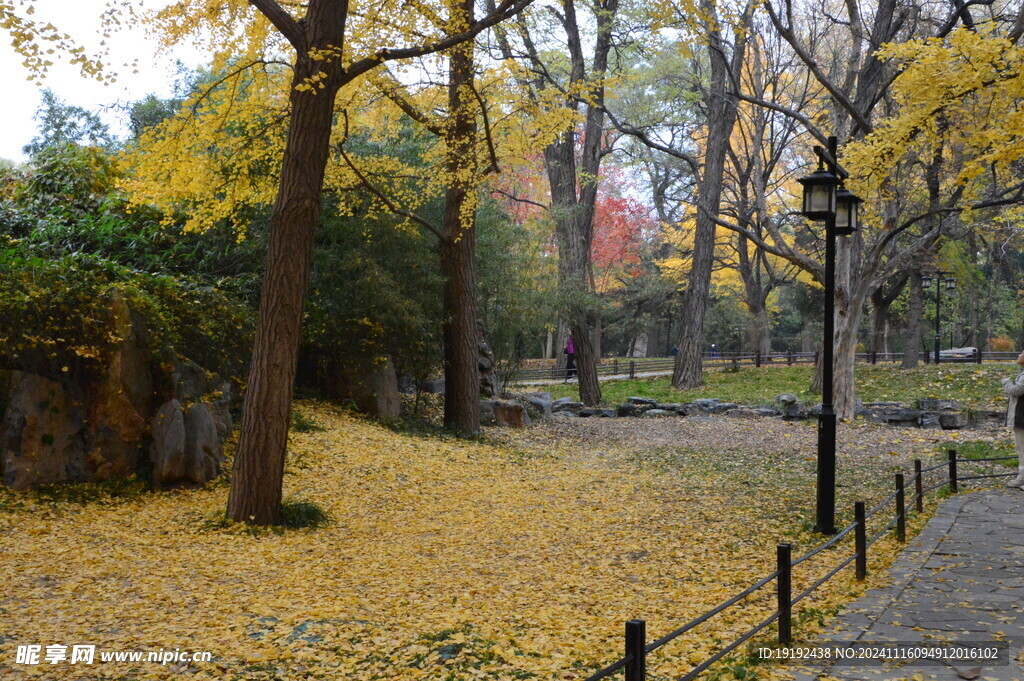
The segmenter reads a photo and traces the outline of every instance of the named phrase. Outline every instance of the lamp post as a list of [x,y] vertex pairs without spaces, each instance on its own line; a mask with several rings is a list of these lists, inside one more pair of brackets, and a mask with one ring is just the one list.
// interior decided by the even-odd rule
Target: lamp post
[[810,220],[825,221],[826,239],[825,276],[825,296],[823,354],[822,408],[818,418],[816,520],[815,529],[824,534],[835,534],[835,509],[836,417],[833,404],[833,369],[836,237],[852,235],[858,227],[858,206],[860,199],[839,185],[849,174],[837,163],[837,139],[833,136],[828,138],[828,148],[815,147],[814,151],[819,160],[819,169],[798,181],[804,186],[802,214]]
[[934,360],[935,364],[940,364],[940,344],[941,340],[940,323],[941,290],[943,281],[947,290],[951,291],[955,290],[956,279],[951,276],[952,272],[937,270],[934,275],[928,274],[922,274],[922,284],[925,288],[929,288],[933,279],[936,285],[936,323],[934,349]]

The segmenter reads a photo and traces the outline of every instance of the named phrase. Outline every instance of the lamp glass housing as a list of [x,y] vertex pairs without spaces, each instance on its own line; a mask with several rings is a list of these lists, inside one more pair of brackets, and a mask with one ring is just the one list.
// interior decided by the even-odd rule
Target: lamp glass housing
[[823,169],[819,169],[807,176],[798,180],[804,187],[803,202],[803,216],[813,220],[825,220],[836,211],[836,188],[838,184],[838,178]]
[[956,286],[956,281],[954,277],[950,277],[945,279],[946,287],[947,290],[955,290]]
[[836,193],[836,210],[835,233],[841,236],[847,236],[852,234],[859,228],[858,219],[858,207],[862,200],[847,189],[840,187]]
[[931,286],[933,278],[930,274],[921,274],[922,285],[924,288],[928,288]]

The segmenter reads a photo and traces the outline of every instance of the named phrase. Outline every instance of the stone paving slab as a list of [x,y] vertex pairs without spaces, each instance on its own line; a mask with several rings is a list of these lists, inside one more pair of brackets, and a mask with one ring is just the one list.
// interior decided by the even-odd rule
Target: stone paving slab
[[836,630],[820,643],[847,641],[872,644],[887,641],[914,642],[930,645],[946,641],[960,643],[1001,641],[1008,645],[1008,656],[1004,653],[1004,664],[961,662],[923,664],[917,661],[875,663],[859,667],[823,663],[805,669],[796,674],[797,681],[832,678],[842,681],[888,681],[911,679],[930,681],[953,681],[959,679],[977,679],[981,681],[1024,681],[1024,492],[1003,488],[974,492],[964,492],[944,500],[920,534],[906,548],[889,571],[890,585],[869,591],[839,616]]

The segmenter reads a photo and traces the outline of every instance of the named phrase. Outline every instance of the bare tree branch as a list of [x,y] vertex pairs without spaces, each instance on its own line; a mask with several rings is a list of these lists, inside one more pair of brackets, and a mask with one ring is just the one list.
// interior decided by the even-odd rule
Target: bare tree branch
[[290,43],[300,55],[307,51],[306,39],[305,34],[300,23],[295,20],[289,13],[274,0],[248,0],[251,4],[267,18]]
[[347,111],[343,111],[345,130],[342,141],[337,147],[346,164],[359,180],[359,187],[366,189],[383,202],[391,212],[418,223],[436,236],[441,241],[448,240],[442,231],[429,221],[413,212],[400,208],[386,196],[384,192],[370,182],[366,177],[356,166],[348,156],[344,148],[344,144],[348,138],[348,118]]
[[445,50],[470,40],[483,31],[519,13],[534,0],[503,0],[494,11],[479,21],[474,23],[465,31],[447,36],[426,45],[404,48],[382,48],[372,55],[357,60],[343,71],[342,78],[343,83],[350,82],[360,75],[387,61],[419,57]]
[[[770,19],[778,32],[789,44],[819,82],[850,115],[865,134],[871,133],[873,126],[857,108],[847,95],[835,85],[832,81],[822,70],[817,62],[802,46],[790,27],[784,26],[770,1],[764,4],[769,14]],[[791,12],[788,1],[787,9]]]

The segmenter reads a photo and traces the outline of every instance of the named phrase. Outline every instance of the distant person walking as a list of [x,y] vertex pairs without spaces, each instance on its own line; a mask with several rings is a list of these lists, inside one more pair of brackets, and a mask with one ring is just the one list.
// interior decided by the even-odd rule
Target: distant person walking
[[566,368],[566,377],[569,378],[575,377],[577,374],[575,363],[575,350],[574,341],[571,331],[568,335],[566,345],[563,352],[567,355]]
[[1024,400],[1020,399],[1024,392],[1024,352],[1021,352],[1015,362],[1023,368],[1014,379],[1002,378],[1002,387],[1009,397],[1006,425],[1013,428],[1014,441],[1016,454],[1018,458],[1018,474],[1014,479],[1007,483],[1007,487],[1018,488],[1024,487]]

